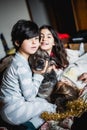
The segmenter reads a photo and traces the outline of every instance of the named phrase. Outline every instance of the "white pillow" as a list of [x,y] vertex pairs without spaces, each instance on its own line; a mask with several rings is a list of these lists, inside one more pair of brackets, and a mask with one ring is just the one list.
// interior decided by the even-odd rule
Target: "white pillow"
[[80,43],[79,50],[75,50],[69,49],[67,48],[66,50],[67,54],[67,58],[69,62],[69,63],[73,63],[77,60],[78,60],[79,57],[85,53],[84,47],[84,43]]
[[70,63],[74,63],[79,57],[79,51],[78,50],[66,49],[67,54],[67,58],[69,62]]

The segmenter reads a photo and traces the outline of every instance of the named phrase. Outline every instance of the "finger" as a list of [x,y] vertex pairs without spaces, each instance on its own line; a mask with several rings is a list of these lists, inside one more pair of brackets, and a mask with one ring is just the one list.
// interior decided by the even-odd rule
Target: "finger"
[[83,79],[83,81],[82,79],[83,83],[87,83],[87,79]]
[[78,78],[78,80],[80,80],[87,79],[87,73],[85,73],[81,74]]
[[48,66],[48,61],[46,61],[44,69],[45,72]]
[[77,80],[83,80],[84,79],[84,75],[83,74],[77,78],[79,79]]

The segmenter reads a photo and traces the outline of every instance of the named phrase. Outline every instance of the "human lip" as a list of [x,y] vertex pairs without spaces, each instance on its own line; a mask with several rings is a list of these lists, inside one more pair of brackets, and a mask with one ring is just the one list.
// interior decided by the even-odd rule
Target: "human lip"
[[35,46],[30,48],[33,50],[37,49],[37,47]]
[[48,43],[47,42],[43,42],[40,44],[44,45],[48,45]]

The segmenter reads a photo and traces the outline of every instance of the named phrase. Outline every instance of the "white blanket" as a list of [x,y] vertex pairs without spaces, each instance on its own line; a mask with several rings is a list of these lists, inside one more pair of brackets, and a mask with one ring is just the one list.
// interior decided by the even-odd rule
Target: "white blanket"
[[87,72],[87,53],[85,53],[85,54],[78,58],[78,60],[68,66],[62,73],[60,77],[60,79],[64,77],[65,77],[72,81],[78,88],[82,89],[86,84],[81,81],[78,81],[78,75],[79,77],[82,73]]

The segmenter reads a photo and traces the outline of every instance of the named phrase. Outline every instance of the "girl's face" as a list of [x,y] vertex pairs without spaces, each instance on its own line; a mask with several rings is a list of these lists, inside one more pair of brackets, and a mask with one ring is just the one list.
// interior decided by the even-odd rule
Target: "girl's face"
[[52,47],[55,45],[54,38],[52,35],[52,33],[47,29],[42,29],[40,32],[40,38],[41,36],[40,42],[40,46],[42,50],[46,50],[50,56],[51,50],[52,52]]
[[25,39],[19,49],[19,51],[27,60],[29,58],[30,54],[34,54],[36,52],[40,45],[39,40],[39,36],[37,36],[29,39]]

